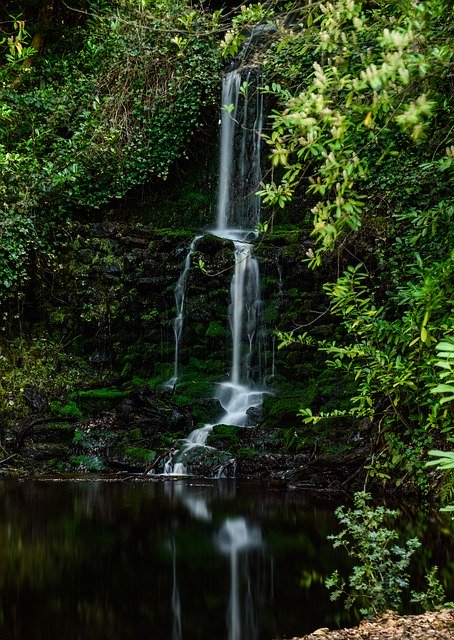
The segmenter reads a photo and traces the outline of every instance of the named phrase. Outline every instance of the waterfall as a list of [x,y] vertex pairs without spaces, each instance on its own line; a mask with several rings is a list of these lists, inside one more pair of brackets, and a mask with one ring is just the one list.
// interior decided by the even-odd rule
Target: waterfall
[[[260,78],[256,69],[250,69],[243,73],[239,70],[232,70],[224,76],[221,103],[221,141],[217,213],[216,227],[212,230],[215,235],[231,239],[245,239],[251,231],[254,234],[260,219],[260,198],[255,194],[261,181],[261,137],[264,115],[263,94],[257,90]],[[240,95],[244,98],[240,114]],[[252,92],[253,98],[249,97]]]
[[[261,405],[265,390],[256,387],[257,374],[254,370],[255,363],[260,361],[259,336],[259,325],[262,306],[260,288],[259,264],[253,253],[252,241],[256,239],[260,216],[260,198],[256,195],[261,179],[261,135],[264,115],[263,96],[258,89],[260,77],[257,69],[251,68],[245,71],[235,70],[226,73],[223,80],[222,95],[219,178],[216,227],[210,233],[233,242],[235,260],[230,287],[230,302],[228,312],[232,341],[231,365],[228,380],[219,383],[215,396],[219,400],[224,412],[217,423],[244,426],[249,424],[248,409]],[[186,473],[188,453],[196,446],[204,448],[208,436],[214,425],[208,424],[194,431],[185,439],[177,452],[171,452],[163,473],[174,475]],[[184,302],[187,273],[198,236],[191,245],[175,291],[177,315],[174,321],[175,345],[175,357],[174,374],[167,386],[174,386],[178,378],[178,352],[183,322]]]
[[[247,409],[261,405],[263,392],[253,388],[252,363],[254,351],[258,352],[258,331],[261,307],[260,278],[258,261],[253,255],[253,246],[248,240],[255,239],[260,218],[260,200],[256,193],[261,180],[260,150],[263,121],[263,95],[257,89],[259,78],[256,70],[249,69],[243,82],[240,70],[231,71],[224,77],[222,95],[223,106],[233,105],[233,109],[224,111],[221,121],[221,144],[217,227],[211,231],[214,235],[233,240],[235,263],[230,289],[229,317],[232,340],[232,355],[229,381],[221,383],[216,394],[225,412],[219,421],[224,424],[243,426],[248,423]],[[243,86],[245,87],[243,109],[239,114],[239,96]],[[248,96],[253,84],[253,98]],[[234,163],[236,148],[239,152]]]
[[[216,228],[221,232],[226,229],[230,214],[232,199],[232,185],[234,177],[233,172],[233,155],[234,147],[233,143],[236,126],[236,123],[241,75],[236,71],[226,75],[223,80],[221,104],[221,138],[220,149],[219,182],[217,217],[217,224]],[[233,110],[229,112],[227,109],[233,104]]]
[[168,381],[165,386],[167,388],[173,388],[178,380],[178,369],[179,349],[182,333],[184,321],[184,304],[185,300],[187,275],[191,264],[191,258],[197,242],[202,236],[200,235],[195,237],[192,241],[185,259],[183,268],[174,290],[176,313],[173,323],[173,327],[175,340],[174,355],[174,371],[173,375]]

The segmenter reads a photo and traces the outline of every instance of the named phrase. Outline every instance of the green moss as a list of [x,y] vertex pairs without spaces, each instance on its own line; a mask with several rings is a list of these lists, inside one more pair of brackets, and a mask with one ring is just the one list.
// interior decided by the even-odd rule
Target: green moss
[[104,469],[104,465],[102,461],[99,457],[92,455],[75,455],[70,457],[70,464],[75,470],[92,471],[100,471]]
[[237,457],[240,458],[251,458],[256,457],[261,454],[255,450],[249,447],[244,447],[240,449],[239,449],[237,453]]
[[183,438],[184,434],[181,432],[177,432],[170,434],[159,434],[157,442],[158,442],[158,448],[165,451],[170,449],[174,445],[175,441]]
[[174,366],[170,363],[166,365],[162,365],[158,374],[146,380],[148,386],[152,389],[157,389],[162,388],[173,375],[174,371]]
[[156,452],[151,450],[135,446],[127,446],[124,450],[124,454],[131,460],[136,463],[145,465],[151,462],[156,456]]
[[205,349],[205,356],[202,360],[202,358],[191,357],[189,361],[188,368],[192,371],[202,372],[206,372],[210,375],[217,373],[222,373],[225,369],[225,362],[218,359],[210,358]]
[[70,394],[70,398],[72,401],[76,400],[83,413],[88,415],[111,410],[121,402],[121,400],[130,396],[131,391],[125,391],[114,389],[100,388],[102,389],[94,389],[77,391]]
[[130,395],[131,391],[123,391],[116,389],[112,389],[103,388],[97,389],[86,390],[75,392],[78,398],[86,398],[105,399],[109,400],[127,397]]
[[307,395],[302,390],[300,395],[296,394],[289,396],[267,396],[264,400],[263,407],[264,423],[267,428],[276,428],[297,427],[301,426],[301,419],[298,415],[298,411],[300,407],[311,405],[311,403],[306,404]]
[[58,417],[60,416],[65,417],[73,417],[81,419],[83,418],[82,412],[76,403],[72,401],[70,401],[63,405],[59,402],[55,401],[50,404],[50,410],[52,415]]
[[238,427],[234,426],[220,424],[214,426],[207,440],[207,444],[216,448],[231,451],[229,452],[235,453],[238,447],[239,434]]
[[217,338],[223,338],[229,334],[225,326],[216,320],[212,320],[209,325],[205,333],[206,337]]
[[182,405],[190,404],[197,400],[205,398],[210,398],[213,396],[214,384],[217,379],[216,375],[203,374],[196,371],[192,371],[191,374],[184,373],[177,385],[176,389],[175,402]]

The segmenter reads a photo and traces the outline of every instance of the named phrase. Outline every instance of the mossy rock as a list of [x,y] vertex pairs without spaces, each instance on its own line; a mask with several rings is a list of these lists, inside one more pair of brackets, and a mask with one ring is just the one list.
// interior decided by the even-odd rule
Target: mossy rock
[[224,449],[234,454],[235,454],[238,448],[239,440],[239,427],[229,425],[219,424],[214,426],[207,440],[207,445],[214,447],[217,449]]
[[100,388],[102,389],[80,390],[82,391],[73,392],[70,397],[72,401],[77,403],[83,413],[87,415],[91,415],[111,410],[119,405],[123,400],[131,395],[131,391],[125,391],[116,389]]
[[68,445],[72,443],[76,427],[72,424],[66,423],[62,420],[62,423],[52,424],[45,424],[34,427],[32,432],[29,437],[33,442],[63,444]]
[[73,401],[69,401],[64,404],[56,401],[51,403],[50,407],[51,415],[59,417],[72,417],[82,419],[83,415],[78,405]]
[[69,469],[75,471],[96,472],[103,471],[105,467],[104,463],[100,457],[96,455],[89,455],[81,454],[71,456],[68,463]]
[[223,412],[220,402],[216,399],[202,399],[192,404],[191,408],[193,417],[196,424],[204,424],[208,423],[210,424],[216,421]]
[[264,419],[263,426],[270,429],[296,427],[301,427],[301,418],[298,414],[299,407],[306,406],[302,401],[300,396],[296,395],[291,397],[271,396],[265,396],[263,404],[263,415]]
[[179,461],[184,463],[189,474],[207,477],[215,477],[218,469],[226,465],[232,457],[230,452],[221,450],[213,449],[206,447],[193,447],[183,454],[182,458]]
[[261,456],[260,452],[258,452],[255,448],[249,447],[243,447],[238,450],[237,455],[238,460],[240,461],[245,459],[249,459]]
[[115,444],[109,451],[108,458],[109,466],[117,467],[128,470],[141,471],[153,461],[156,456],[156,451],[143,447],[129,444],[125,442]]
[[216,375],[203,374],[197,371],[193,371],[191,375],[185,373],[181,376],[181,380],[177,383],[175,396],[173,399],[177,404],[186,405],[202,399],[210,399],[213,397],[215,381],[217,377]]
[[52,459],[66,459],[69,454],[69,450],[66,445],[57,443],[34,443],[33,445],[25,446],[21,448],[21,457],[26,460],[35,463],[46,462]]
[[283,437],[281,429],[273,430],[265,430],[261,429],[254,438],[254,442],[257,449],[264,451],[280,451],[283,447]]

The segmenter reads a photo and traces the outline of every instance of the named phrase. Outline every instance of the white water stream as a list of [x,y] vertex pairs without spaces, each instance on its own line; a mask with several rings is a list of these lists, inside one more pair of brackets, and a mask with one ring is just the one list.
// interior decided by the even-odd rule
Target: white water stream
[[175,287],[174,293],[176,310],[176,315],[173,322],[173,327],[175,340],[174,357],[174,372],[173,374],[164,387],[172,389],[175,385],[178,379],[179,349],[183,328],[184,318],[184,308],[187,276],[191,265],[191,260],[197,241],[203,236],[199,235],[194,238],[187,253],[182,271]]
[[[251,380],[251,367],[254,351],[258,349],[258,333],[261,309],[260,278],[258,261],[253,255],[253,245],[249,240],[255,240],[260,217],[260,200],[256,194],[261,178],[260,155],[263,118],[263,96],[252,84],[257,83],[257,70],[248,70],[244,75],[237,69],[226,74],[223,81],[221,105],[229,107],[221,111],[221,138],[217,216],[216,226],[210,233],[233,242],[235,262],[230,288],[230,301],[228,313],[232,339],[231,365],[229,379],[219,384],[214,397],[219,400],[224,412],[216,424],[246,426],[249,421],[247,413],[250,408],[261,406],[264,390],[255,386]],[[167,384],[172,388],[178,381],[178,356],[184,317],[185,290],[187,276],[198,235],[191,244],[175,292],[177,314],[174,321],[175,347],[174,375]],[[164,468],[165,475],[181,475],[187,472],[186,463],[188,452],[196,446],[203,447],[214,425],[209,424],[192,432],[183,442],[179,450],[170,452]]]

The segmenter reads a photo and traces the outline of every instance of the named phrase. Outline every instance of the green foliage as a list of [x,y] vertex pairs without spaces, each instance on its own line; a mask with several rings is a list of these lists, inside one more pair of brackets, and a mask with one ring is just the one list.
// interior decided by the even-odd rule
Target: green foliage
[[[432,344],[454,329],[452,315],[454,255],[449,252],[445,259],[438,248],[436,259],[429,250],[424,260],[419,253],[406,250],[414,236],[420,233],[419,216],[412,216],[415,225],[408,228],[403,238],[397,238],[390,252],[392,265],[400,252],[399,269],[391,273],[393,280],[388,277],[386,299],[378,300],[374,293],[374,285],[363,263],[348,267],[336,282],[324,286],[330,298],[332,313],[341,317],[346,336],[342,341],[317,341],[305,333],[296,338],[287,333],[281,336],[283,346],[297,340],[302,344],[318,344],[320,350],[328,355],[327,365],[354,377],[356,392],[350,399],[350,407],[340,412],[313,412],[309,406],[300,411],[306,423],[314,423],[323,417],[341,415],[367,417],[376,423],[382,437],[386,458],[375,456],[369,468],[369,473],[386,481],[393,469],[405,473],[400,480],[410,474],[422,490],[426,486],[426,477],[422,469],[421,460],[432,443],[434,430],[445,433],[452,428],[452,416],[434,396],[433,392],[437,379],[432,356]],[[447,380],[438,389],[449,390],[449,371],[445,369],[443,375]],[[408,261],[402,269],[402,253],[408,256]],[[453,239],[452,233],[445,228],[443,233]],[[426,240],[422,248],[428,249]],[[429,231],[426,239],[433,237]]]
[[[362,183],[386,157],[405,155],[406,150],[423,141],[427,144],[427,133],[437,112],[448,115],[450,70],[454,62],[452,13],[448,3],[431,0],[416,5],[405,2],[390,3],[371,10],[367,3],[337,0],[331,3],[301,6],[293,2],[292,17],[288,27],[278,22],[279,32],[265,59],[265,71],[269,82],[263,90],[276,97],[280,104],[273,116],[272,132],[266,138],[271,148],[271,162],[277,178],[267,182],[259,192],[265,203],[285,207],[301,184],[316,201],[311,210],[313,217],[313,235],[319,247],[306,251],[311,266],[321,265],[323,253],[334,249],[340,237],[361,226],[365,201]],[[441,135],[433,148],[439,160],[452,167],[450,148],[444,149]],[[401,131],[410,137],[410,142],[402,138]]]
[[437,349],[438,360],[435,364],[444,371],[439,372],[439,379],[444,382],[432,388],[431,392],[435,394],[443,394],[443,396],[440,400],[440,404],[451,403],[454,401],[454,339],[447,339],[447,340],[438,344]]
[[102,471],[104,467],[102,460],[98,457],[94,455],[75,455],[70,457],[70,463],[74,469],[78,471],[97,472]]
[[29,341],[22,338],[17,338],[7,343],[3,343],[0,348],[0,415],[4,418],[12,419],[29,415],[33,410],[27,401],[25,391],[27,387],[32,387],[47,400],[56,402],[51,406],[51,410],[56,411],[58,415],[74,415],[78,418],[78,411],[76,407],[71,405],[62,406],[57,398],[65,397],[69,389],[83,382],[89,382],[95,379],[95,374],[83,359],[76,357],[65,351],[61,342],[43,338],[36,338]]
[[[437,344],[437,354],[439,358],[435,364],[443,370],[439,374],[439,379],[444,381],[432,388],[431,392],[435,394],[442,394],[440,404],[449,404],[444,410],[446,414],[451,411],[454,400],[454,387],[452,383],[454,383],[454,339],[447,339]],[[427,453],[435,458],[426,463],[426,467],[435,466],[438,470],[445,471],[450,471],[454,470],[454,451],[447,451],[431,450]],[[448,505],[441,510],[454,513],[454,505]],[[453,441],[451,436],[448,441]]]
[[206,337],[217,338],[225,338],[228,334],[227,330],[224,325],[217,320],[211,320],[206,331]]
[[25,21],[21,17],[9,16],[10,20],[6,23],[9,28],[4,36],[0,38],[0,46],[4,51],[4,55],[6,62],[5,68],[1,69],[0,74],[0,82],[2,77],[6,77],[13,71],[17,73],[20,71],[21,65],[37,52],[28,44],[30,36],[25,27]]
[[255,4],[241,5],[239,13],[235,14],[232,18],[231,28],[226,33],[220,45],[223,57],[233,57],[237,55],[241,47],[247,40],[247,31],[252,25],[269,21],[273,15],[273,11],[268,4],[257,3]]
[[416,538],[407,540],[404,546],[397,545],[399,535],[396,530],[387,528],[387,522],[397,518],[399,512],[380,506],[373,509],[369,504],[371,497],[368,493],[355,493],[353,509],[346,510],[340,506],[336,511],[336,515],[343,528],[337,535],[328,536],[333,542],[334,548],[344,548],[349,556],[359,563],[354,566],[346,584],[336,571],[326,581],[326,586],[333,591],[330,599],[335,600],[342,596],[346,597],[345,606],[350,609],[357,601],[361,606],[360,611],[365,616],[375,616],[389,609],[397,611],[401,602],[402,591],[408,587],[408,568],[411,557],[420,544]]
[[425,592],[411,592],[411,602],[419,604],[424,611],[432,611],[444,608],[453,603],[446,603],[446,596],[444,588],[437,577],[438,567],[434,566],[427,574],[426,578],[428,587]]
[[65,42],[74,42],[74,48],[59,49],[60,42],[49,43],[17,85],[17,55],[21,46],[21,65],[26,54],[23,43],[26,36],[22,22],[18,20],[18,33],[13,39],[16,61],[2,66],[0,73],[0,164],[2,177],[0,183],[0,208],[2,243],[0,247],[0,300],[11,299],[14,292],[23,288],[33,265],[39,270],[56,267],[55,251],[67,240],[63,231],[75,210],[97,208],[114,198],[121,198],[131,187],[144,183],[151,173],[165,179],[173,162],[184,153],[188,141],[197,129],[202,109],[215,100],[220,64],[212,22],[201,10],[196,12],[188,1],[178,0],[172,3],[92,3],[93,13],[85,26],[65,35]]

